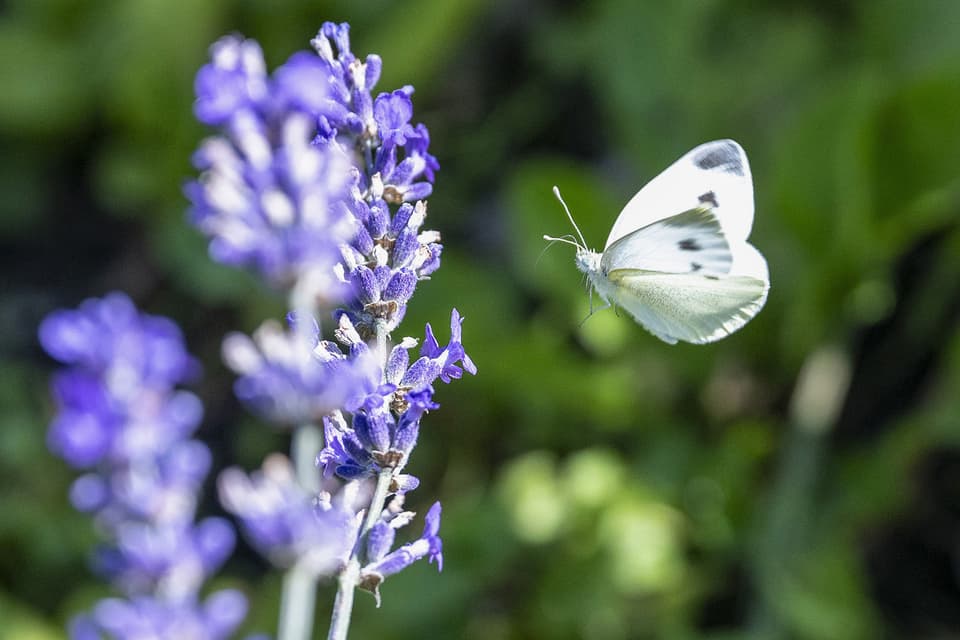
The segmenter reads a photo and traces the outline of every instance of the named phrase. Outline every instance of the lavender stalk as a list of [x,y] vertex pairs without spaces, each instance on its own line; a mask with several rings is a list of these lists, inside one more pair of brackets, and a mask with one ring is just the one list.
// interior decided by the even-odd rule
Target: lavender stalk
[[49,432],[50,448],[70,464],[85,471],[71,488],[71,499],[78,509],[92,514],[104,540],[95,559],[98,571],[111,581],[120,596],[102,599],[89,614],[78,615],[70,623],[70,636],[76,640],[154,638],[209,638],[215,640],[229,637],[245,616],[247,600],[236,590],[222,590],[200,599],[201,584],[224,562],[234,546],[233,528],[221,518],[207,518],[194,524],[197,494],[210,467],[210,452],[201,442],[190,439],[203,414],[199,398],[175,386],[196,376],[198,365],[185,350],[179,329],[168,319],[141,314],[124,294],[114,293],[104,298],[87,300],[78,309],[53,312],[40,325],[40,340],[48,354],[68,366],[54,378],[53,387],[59,410]]
[[[224,359],[238,374],[236,396],[272,424],[293,429],[292,462],[274,454],[252,475],[230,468],[219,479],[221,502],[240,519],[247,537],[276,565],[287,570],[280,628],[281,640],[301,640],[309,631],[313,603],[304,609],[319,576],[336,576],[339,585],[330,630],[330,638],[347,638],[355,587],[372,592],[379,602],[379,584],[424,556],[442,565],[439,502],[429,509],[422,538],[391,551],[397,532],[416,515],[403,509],[405,495],[418,487],[419,479],[403,472],[418,439],[422,416],[439,407],[433,400],[437,379],[447,383],[477,369],[462,347],[460,314],[453,309],[449,344],[441,347],[429,323],[416,360],[408,353],[420,343],[409,336],[392,345],[389,336],[399,327],[417,285],[440,267],[440,233],[423,229],[437,161],[428,151],[430,139],[424,124],[411,125],[413,87],[373,95],[383,62],[376,55],[358,59],[350,49],[348,24],[325,23],[311,43],[316,54],[297,53],[268,77],[257,43],[231,36],[213,45],[211,62],[197,74],[197,116],[221,133],[205,142],[193,159],[202,176],[187,187],[193,222],[211,238],[210,251],[215,260],[255,268],[268,282],[288,293],[291,310],[286,327],[268,320],[251,336],[231,333],[224,342]],[[334,307],[334,340],[324,340],[315,313]],[[311,438],[320,423],[324,431],[322,450]],[[304,462],[315,457],[319,472]]]

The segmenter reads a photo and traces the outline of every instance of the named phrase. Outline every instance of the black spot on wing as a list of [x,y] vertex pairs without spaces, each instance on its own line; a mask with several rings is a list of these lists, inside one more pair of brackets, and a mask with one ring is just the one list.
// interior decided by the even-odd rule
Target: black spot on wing
[[725,172],[741,176],[745,175],[743,163],[737,146],[729,141],[710,146],[693,157],[694,164],[699,168],[706,170],[718,169]]
[[685,251],[701,251],[702,248],[695,238],[685,238],[677,243],[678,249]]
[[719,205],[716,195],[713,191],[709,191],[705,193],[698,196],[698,201],[702,204],[707,204],[712,207],[716,208],[720,206]]

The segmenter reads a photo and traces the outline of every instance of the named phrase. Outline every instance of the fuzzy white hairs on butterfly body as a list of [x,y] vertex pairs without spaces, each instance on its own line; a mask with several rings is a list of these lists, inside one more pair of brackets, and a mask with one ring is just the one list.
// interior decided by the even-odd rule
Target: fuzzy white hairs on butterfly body
[[753,221],[753,190],[749,165],[742,147],[731,139],[705,143],[691,150],[643,187],[625,206],[611,229],[603,252],[591,251],[556,186],[553,190],[580,238],[543,236],[546,240],[568,243],[576,248],[575,263],[603,299],[628,311],[638,323],[663,341],[673,344],[679,341],[701,344],[716,341],[740,329],[764,306],[770,285],[766,260],[747,240]]

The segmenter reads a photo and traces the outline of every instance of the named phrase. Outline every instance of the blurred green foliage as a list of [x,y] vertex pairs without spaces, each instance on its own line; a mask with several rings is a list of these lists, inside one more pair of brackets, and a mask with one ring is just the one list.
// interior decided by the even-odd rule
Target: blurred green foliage
[[[242,412],[230,395],[231,379],[217,359],[221,336],[282,313],[282,300],[247,275],[210,263],[202,239],[185,224],[181,182],[192,173],[188,158],[204,133],[191,117],[192,77],[215,38],[235,30],[260,41],[272,66],[303,48],[323,20],[351,21],[355,52],[379,52],[384,60],[383,90],[413,83],[416,118],[428,124],[442,168],[430,204],[430,224],[445,235],[444,267],[415,296],[402,330],[419,336],[426,320],[442,327],[452,305],[466,315],[465,344],[481,370],[478,376],[438,390],[442,409],[428,417],[411,467],[424,481],[407,504],[422,509],[438,496],[443,502],[446,568],[418,565],[383,585],[384,606],[359,597],[352,637],[503,639],[536,638],[823,639],[936,638],[960,636],[960,382],[960,3],[947,0],[568,2],[213,0],[7,0],[0,24],[0,233],[2,269],[0,400],[0,639],[59,639],[66,618],[105,593],[85,565],[96,535],[65,499],[72,473],[45,451],[47,362],[35,344],[35,324],[50,309],[122,287],[149,311],[177,318],[207,370],[201,388],[209,417],[202,432],[220,463],[250,466],[287,442]],[[772,288],[767,308],[744,330],[712,347],[666,346],[611,309],[593,316],[567,247],[544,250],[542,233],[563,234],[568,226],[549,189],[559,184],[588,240],[599,245],[621,205],[648,179],[699,142],[724,136],[740,140],[751,158],[758,206],[753,241],[770,261]],[[280,580],[245,546],[217,581],[246,589],[254,604],[247,629],[273,631]],[[318,630],[323,628],[333,589],[321,591]]]

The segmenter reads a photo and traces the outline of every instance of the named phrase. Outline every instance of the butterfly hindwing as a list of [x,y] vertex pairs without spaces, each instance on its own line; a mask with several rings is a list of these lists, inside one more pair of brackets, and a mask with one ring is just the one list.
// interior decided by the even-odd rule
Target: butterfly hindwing
[[752,225],[754,209],[751,171],[745,153],[738,143],[732,140],[717,140],[700,145],[684,155],[646,185],[630,200],[621,212],[611,230],[606,243],[607,248],[636,230],[684,211],[696,208],[709,208],[713,210],[727,238],[732,241],[747,239]]
[[638,269],[616,269],[608,273],[609,282],[616,287],[612,302],[627,310],[639,323],[656,336],[671,344],[679,340],[699,344],[716,341],[738,330],[760,311],[767,297],[768,282],[748,276],[713,277],[690,273],[682,274],[659,273]]
[[720,276],[729,273],[733,260],[730,248],[715,214],[711,209],[696,208],[645,226],[617,240],[604,251],[600,266],[607,272],[623,268],[635,268],[665,273],[696,273],[707,276]]

